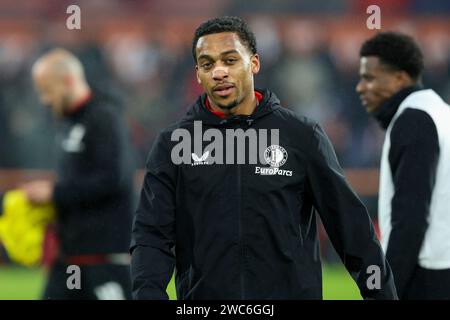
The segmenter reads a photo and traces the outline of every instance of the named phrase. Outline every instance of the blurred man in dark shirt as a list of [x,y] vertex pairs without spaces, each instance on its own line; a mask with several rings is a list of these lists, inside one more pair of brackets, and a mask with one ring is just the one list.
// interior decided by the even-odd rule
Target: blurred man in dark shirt
[[[55,182],[46,180],[34,181],[23,186],[29,200],[34,204],[53,202],[57,210],[57,231],[60,244],[60,252],[56,261],[51,270],[43,298],[70,299],[125,299],[130,297],[129,257],[127,253],[127,247],[129,243],[133,193],[132,188],[133,169],[126,127],[117,110],[93,92],[86,81],[83,68],[79,60],[70,52],[60,49],[56,49],[41,57],[34,65],[32,71],[33,80],[42,103],[50,108],[59,121],[58,138],[59,157],[58,162],[57,178]],[[67,271],[68,265],[76,265],[80,267],[81,275],[81,289],[67,289],[67,280],[70,275]]]

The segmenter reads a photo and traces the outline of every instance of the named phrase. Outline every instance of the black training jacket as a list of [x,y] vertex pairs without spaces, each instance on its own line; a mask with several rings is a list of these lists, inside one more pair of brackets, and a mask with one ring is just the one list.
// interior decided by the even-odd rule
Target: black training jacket
[[[333,245],[365,298],[393,299],[397,297],[390,268],[386,261],[366,209],[347,183],[332,146],[320,126],[282,107],[274,94],[266,90],[259,90],[264,97],[251,116],[238,116],[225,120],[218,117],[206,109],[204,93],[182,120],[160,133],[149,155],[142,192],[133,227],[131,248],[132,256],[132,273],[134,297],[138,299],[166,299],[166,287],[176,266],[177,299],[322,299],[322,278],[315,210],[319,213]],[[214,128],[225,134],[225,129],[279,129],[279,146],[284,149],[284,164],[280,165],[276,174],[261,175],[262,167],[271,169],[268,163],[248,164],[207,164],[207,153],[197,154],[191,164],[174,164],[171,157],[172,149],[180,141],[172,141],[171,136],[175,129],[185,128],[193,135],[194,121],[202,121],[203,130]],[[372,268],[379,269],[379,285],[373,286]],[[247,143],[245,150],[248,156],[250,147]],[[212,142],[204,141],[204,147]]]
[[[395,282],[400,300],[407,298],[409,291],[414,289],[413,284],[420,281],[419,254],[425,238],[430,212],[430,205],[435,184],[440,152],[439,140],[436,125],[430,116],[424,111],[408,107],[397,119],[390,133],[390,147],[388,156],[389,166],[392,174],[395,193],[391,202],[392,211],[391,216],[391,223],[392,227],[386,252],[395,278]],[[394,95],[381,106],[374,115],[382,128],[386,130],[403,101],[412,93],[423,90],[422,86],[411,86],[401,90]],[[436,270],[429,270],[428,279],[423,278],[427,285],[432,284]],[[423,272],[428,272],[425,268]]]
[[54,201],[57,209],[58,223],[58,234],[63,255],[73,255],[119,253],[127,252],[129,246],[133,207],[133,161],[126,126],[117,109],[106,101],[94,95],[92,99],[74,113],[64,116],[59,128],[57,143],[60,150],[58,163],[57,180],[54,191]]

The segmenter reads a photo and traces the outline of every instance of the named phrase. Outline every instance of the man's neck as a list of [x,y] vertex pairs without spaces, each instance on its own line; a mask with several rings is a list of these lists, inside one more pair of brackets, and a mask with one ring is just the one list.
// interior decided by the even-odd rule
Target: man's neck
[[81,89],[80,90],[80,91],[76,93],[75,97],[68,111],[69,113],[73,113],[79,110],[80,109],[91,99],[92,93],[89,87],[85,87]]

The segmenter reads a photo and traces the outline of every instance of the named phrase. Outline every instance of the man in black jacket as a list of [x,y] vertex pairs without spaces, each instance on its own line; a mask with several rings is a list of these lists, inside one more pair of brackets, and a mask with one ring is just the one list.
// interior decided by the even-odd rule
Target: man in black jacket
[[[34,181],[23,186],[31,203],[45,203],[51,201],[55,204],[57,212],[57,232],[60,243],[61,251],[50,273],[48,282],[43,298],[70,299],[122,299],[131,297],[131,285],[129,277],[129,247],[133,199],[133,167],[126,126],[115,108],[90,89],[85,79],[83,67],[78,59],[69,52],[61,49],[55,49],[44,55],[34,64],[32,72],[34,82],[43,104],[47,105],[60,121],[58,145],[60,152],[56,182],[48,181]],[[67,269],[69,265],[79,266],[81,289],[76,288],[71,290],[67,286],[68,278],[74,272]],[[71,280],[76,285],[75,278]]]
[[254,90],[253,76],[259,72],[260,64],[254,36],[244,21],[235,17],[222,17],[205,22],[197,30],[192,44],[198,82],[205,90],[183,119],[160,133],[149,155],[140,202],[135,218],[131,243],[133,292],[136,299],[167,299],[166,288],[175,267],[178,299],[322,299],[322,276],[314,208],[318,211],[334,246],[365,298],[394,299],[396,294],[390,269],[386,261],[365,208],[346,182],[331,145],[320,126],[283,108],[274,94],[267,90]]
[[386,133],[381,160],[378,214],[380,226],[382,246],[391,265],[400,299],[450,299],[450,217],[448,208],[450,199],[450,107],[433,90],[421,88],[421,75],[424,67],[423,56],[419,47],[411,37],[399,33],[385,32],[368,39],[361,48],[360,79],[356,89],[367,111],[377,119]]

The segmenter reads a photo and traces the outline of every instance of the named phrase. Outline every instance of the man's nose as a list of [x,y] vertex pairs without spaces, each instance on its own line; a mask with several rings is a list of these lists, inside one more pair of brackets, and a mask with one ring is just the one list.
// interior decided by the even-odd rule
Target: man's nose
[[362,83],[362,81],[359,81],[357,84],[355,89],[357,93],[362,93],[364,89],[364,87]]
[[212,73],[212,76],[214,80],[222,80],[227,77],[228,77],[228,68],[226,67],[221,66],[217,66],[216,69],[215,67]]

